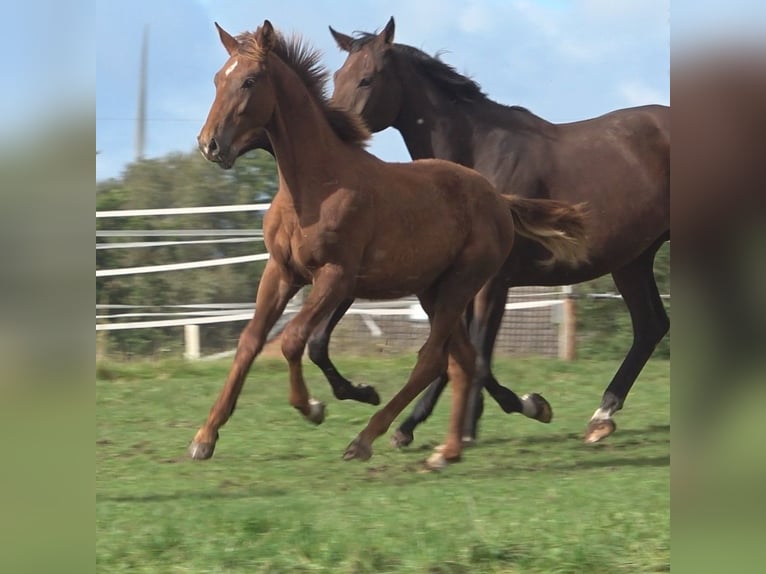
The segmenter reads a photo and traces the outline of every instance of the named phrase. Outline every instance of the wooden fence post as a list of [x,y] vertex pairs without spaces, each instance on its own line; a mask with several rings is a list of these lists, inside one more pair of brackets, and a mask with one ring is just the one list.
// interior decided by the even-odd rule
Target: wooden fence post
[[198,360],[200,357],[200,348],[199,325],[184,325],[185,347],[184,357],[188,360]]
[[576,355],[576,314],[575,303],[571,286],[564,286],[563,291],[565,297],[562,303],[561,318],[559,325],[559,336],[558,355],[560,359],[570,361],[574,360]]

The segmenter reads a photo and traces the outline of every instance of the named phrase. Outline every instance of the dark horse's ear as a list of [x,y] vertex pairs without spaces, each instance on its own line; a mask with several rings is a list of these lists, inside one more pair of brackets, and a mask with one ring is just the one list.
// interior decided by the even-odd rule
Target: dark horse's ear
[[386,25],[382,31],[378,36],[386,45],[392,45],[394,40],[395,26],[393,15],[389,20]]
[[267,52],[273,48],[276,40],[276,34],[270,21],[266,19],[263,24],[256,33],[256,42],[261,49]]
[[229,55],[231,55],[238,50],[239,45],[236,39],[227,32],[215,21],[215,27],[217,28],[219,35],[221,41],[227,51]]
[[340,49],[346,52],[350,52],[354,41],[352,37],[336,31],[330,25],[329,27],[330,32],[337,44]]

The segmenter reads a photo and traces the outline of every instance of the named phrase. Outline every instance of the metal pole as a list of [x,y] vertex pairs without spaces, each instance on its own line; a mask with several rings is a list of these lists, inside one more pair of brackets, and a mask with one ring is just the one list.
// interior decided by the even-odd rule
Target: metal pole
[[135,159],[138,161],[144,158],[145,143],[146,105],[146,95],[147,87],[146,83],[148,52],[148,40],[149,26],[145,25],[143,33],[139,77],[139,83],[138,104],[136,134],[135,149]]

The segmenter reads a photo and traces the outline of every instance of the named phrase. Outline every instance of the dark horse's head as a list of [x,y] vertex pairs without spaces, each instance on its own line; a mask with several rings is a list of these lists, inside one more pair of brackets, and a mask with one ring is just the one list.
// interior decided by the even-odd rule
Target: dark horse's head
[[252,149],[261,148],[271,150],[268,138],[263,128],[272,116],[275,104],[274,90],[265,71],[266,57],[276,41],[276,33],[268,19],[256,31],[234,38],[216,23],[221,41],[230,56],[214,77],[216,95],[205,123],[197,139],[200,151],[205,158],[227,169],[232,167],[237,157]]
[[330,27],[330,31],[340,49],[349,54],[344,64],[334,75],[335,88],[332,99],[335,104],[343,108],[348,109],[362,116],[370,129],[374,132],[380,131],[392,125],[396,119],[401,104],[402,90],[400,82],[395,73],[390,61],[394,42],[395,23],[393,16],[379,34],[360,34],[354,37],[343,34]]

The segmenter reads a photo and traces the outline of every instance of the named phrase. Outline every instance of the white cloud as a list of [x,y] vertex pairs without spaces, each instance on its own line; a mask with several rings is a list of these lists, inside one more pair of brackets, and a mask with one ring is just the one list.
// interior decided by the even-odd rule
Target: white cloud
[[[346,59],[328,33],[327,24],[343,32],[380,29],[392,14],[396,19],[396,40],[430,52],[445,51],[444,60],[478,81],[492,98],[504,103],[519,103],[553,121],[569,121],[597,115],[621,106],[669,101],[667,84],[668,52],[667,0],[395,0],[385,3],[373,0],[313,2],[283,0],[264,13],[249,0],[231,0],[224,6],[215,0],[135,0],[119,9],[107,3],[100,7],[98,32],[96,133],[102,154],[97,161],[97,179],[118,173],[133,152],[136,82],[141,31],[145,22],[151,22],[149,116],[157,120],[149,125],[147,150],[154,154],[191,149],[213,99],[212,76],[224,62],[224,54],[212,25],[214,19],[234,33],[256,27],[266,15],[283,32],[298,31],[324,52],[323,63],[333,71]],[[392,160],[408,158],[399,133],[376,135],[370,150]]]
[[531,24],[533,33],[545,39],[551,49],[559,55],[576,62],[592,61],[609,51],[603,40],[604,34],[590,34],[581,20],[581,14],[574,13],[570,10],[563,10],[559,4],[536,3],[526,0],[518,0],[514,5],[514,9]]
[[558,10],[553,10],[543,5],[532,2],[528,0],[519,0],[513,3],[514,10],[527,20],[532,26],[532,30],[536,33],[542,34],[548,37],[557,37],[560,33],[560,29],[557,20],[561,18]]
[[486,31],[491,27],[492,19],[485,5],[479,3],[474,1],[469,4],[459,15],[458,22],[461,31],[468,33],[476,33]]
[[631,106],[654,104],[669,104],[667,94],[659,90],[645,84],[639,81],[629,81],[621,83],[618,87],[618,91],[625,101],[626,105]]

